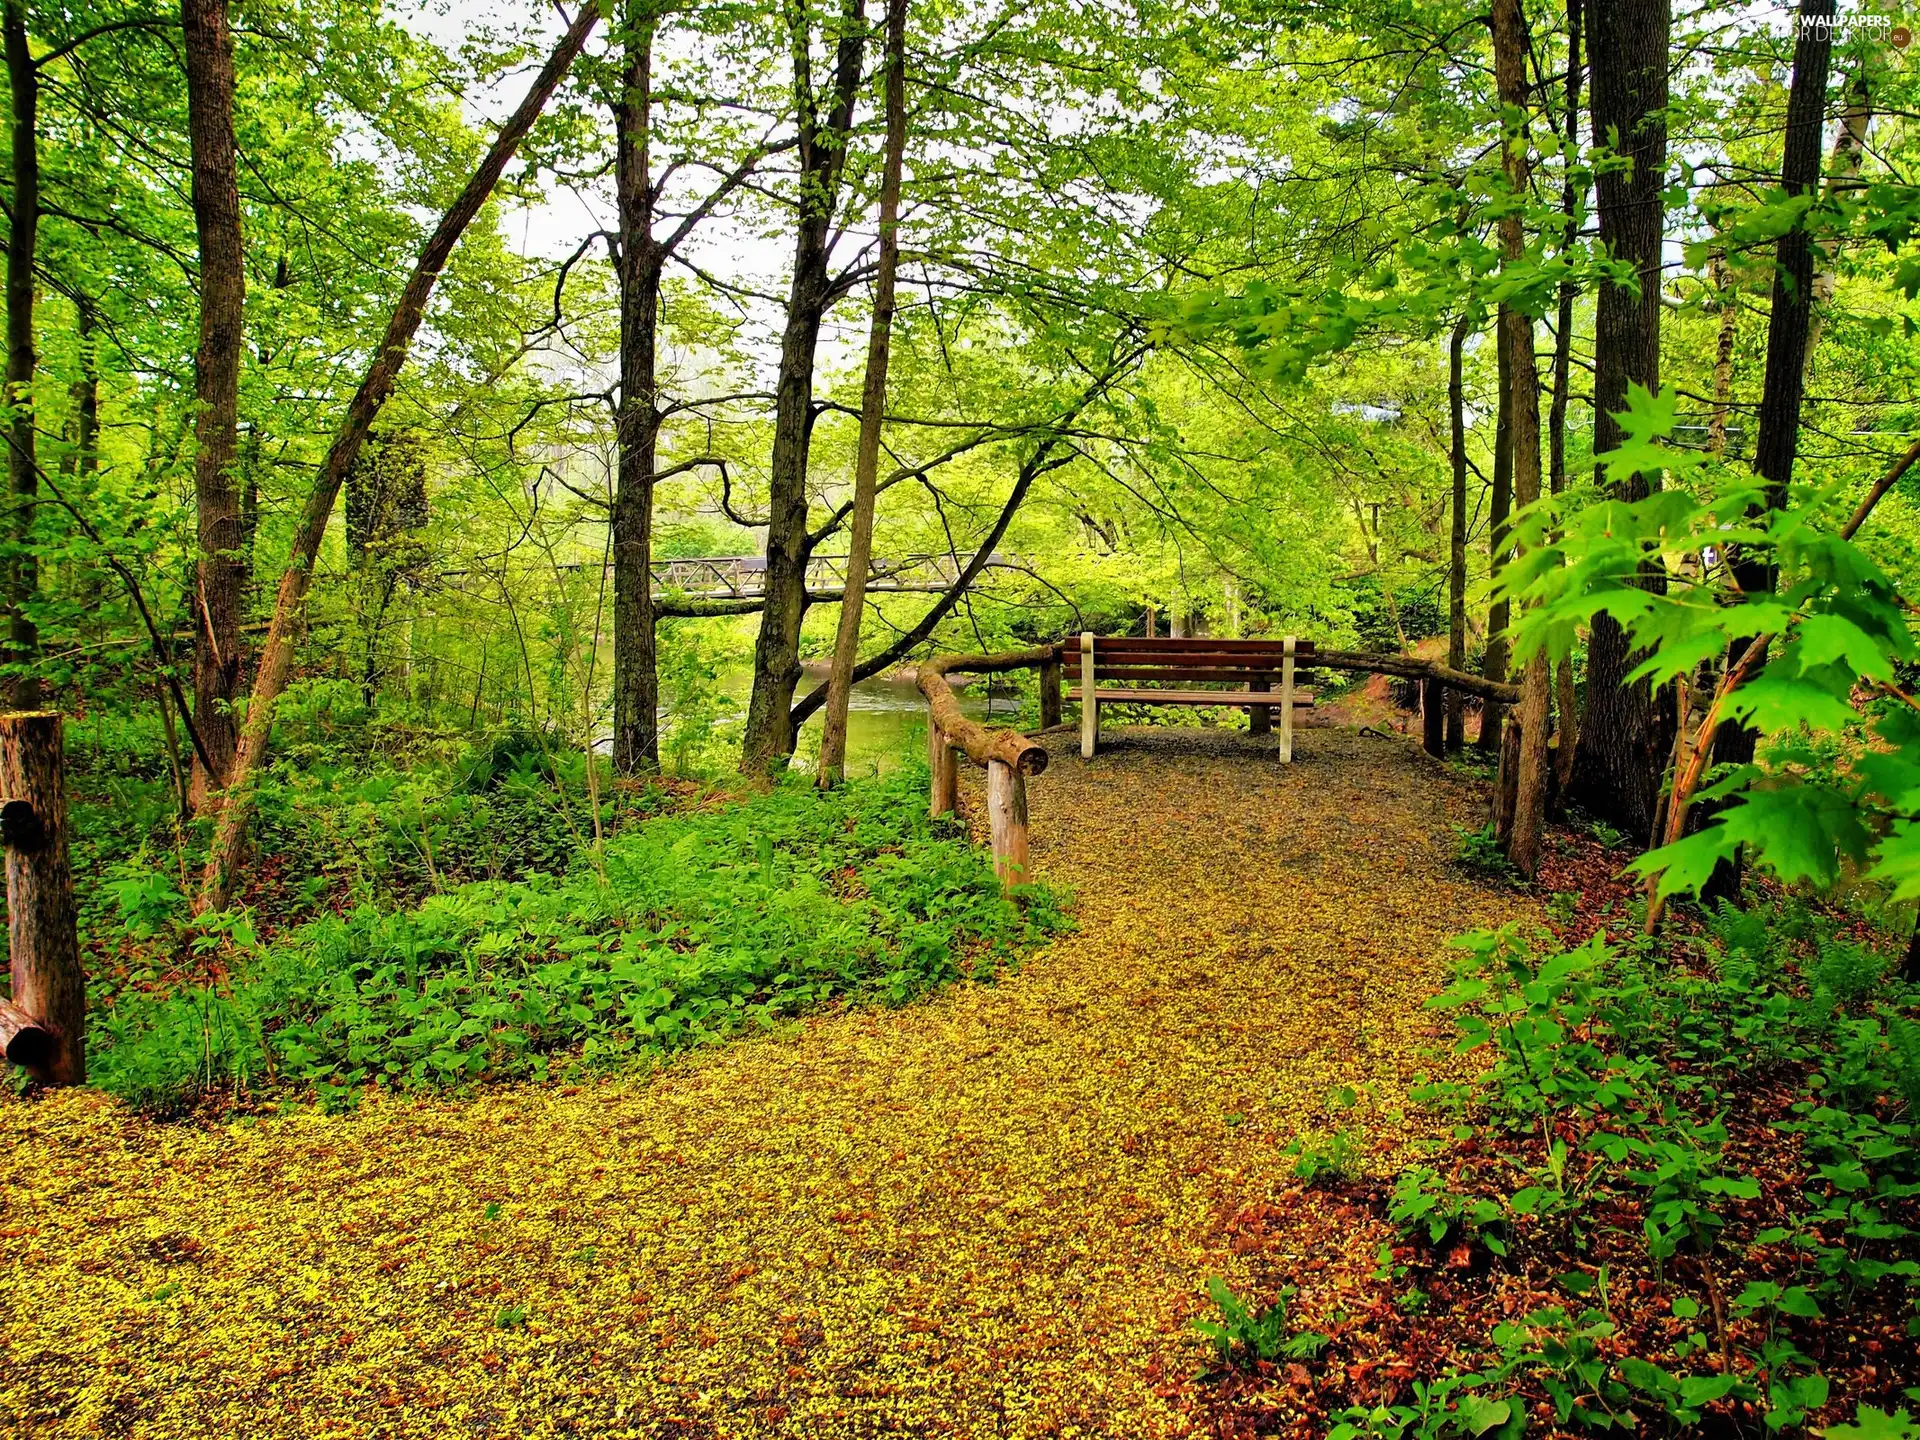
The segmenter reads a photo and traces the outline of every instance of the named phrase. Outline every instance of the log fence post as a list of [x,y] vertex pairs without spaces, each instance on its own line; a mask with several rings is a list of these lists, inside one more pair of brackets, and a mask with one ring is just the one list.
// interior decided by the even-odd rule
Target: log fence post
[[1096,697],[1094,644],[1095,638],[1092,632],[1082,632],[1080,639],[1081,665],[1081,749],[1083,759],[1092,759],[1096,752],[1099,720],[1099,703]]
[[1443,757],[1445,752],[1444,713],[1445,687],[1437,677],[1429,675],[1421,681],[1421,700],[1423,719],[1423,746],[1427,753],[1436,757]]
[[935,819],[956,812],[958,803],[958,769],[955,751],[946,732],[929,716],[930,816]]
[[1018,767],[998,758],[988,761],[987,795],[993,866],[1004,887],[1009,890],[1026,883],[1028,874],[1028,813],[1025,778]]
[[1062,716],[1062,664],[1059,656],[1056,652],[1050,659],[1042,661],[1039,668],[1040,704],[1041,727],[1045,729],[1060,725]]
[[85,982],[79,956],[64,793],[62,720],[58,712],[13,712],[0,714],[0,838],[5,844],[12,1002],[0,1002],[0,1045],[9,1060],[24,1065],[35,1080],[47,1085],[75,1085],[85,1082]]

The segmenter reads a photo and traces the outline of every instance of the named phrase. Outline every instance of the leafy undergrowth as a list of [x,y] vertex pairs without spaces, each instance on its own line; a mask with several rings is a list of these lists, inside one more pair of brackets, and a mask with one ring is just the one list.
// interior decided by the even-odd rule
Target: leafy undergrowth
[[1889,976],[1890,960],[1798,906],[1711,914],[1697,933],[1657,950],[1644,944],[1525,942],[1514,929],[1469,936],[1459,979],[1432,1003],[1452,1016],[1460,1052],[1493,1057],[1478,1078],[1417,1086],[1414,1094],[1453,1128],[1391,1181],[1314,1176],[1277,1206],[1236,1217],[1243,1234],[1298,1227],[1303,1213],[1329,1217],[1330,1252],[1275,1312],[1279,1289],[1230,1297],[1242,1319],[1220,1346],[1236,1362],[1208,1381],[1218,1433],[1404,1437],[1537,1433],[1787,1433],[1859,1423],[1866,1435],[1905,1437],[1920,1367],[1920,1038],[1916,991]]
[[848,996],[897,1003],[958,978],[987,979],[1062,922],[1048,892],[1035,888],[1019,907],[1007,902],[985,861],[957,832],[937,832],[925,816],[924,778],[910,771],[892,779],[852,784],[821,798],[799,780],[722,808],[652,820],[611,838],[600,859],[578,858],[567,875],[465,883],[399,912],[364,904],[257,943],[246,919],[233,915],[191,928],[193,945],[223,958],[219,982],[165,990],[125,989],[94,1012],[90,1038],[94,1082],[151,1113],[176,1114],[205,1101],[240,1102],[264,1092],[315,1093],[329,1109],[355,1105],[364,1087],[440,1088],[585,1071],[653,1059]]

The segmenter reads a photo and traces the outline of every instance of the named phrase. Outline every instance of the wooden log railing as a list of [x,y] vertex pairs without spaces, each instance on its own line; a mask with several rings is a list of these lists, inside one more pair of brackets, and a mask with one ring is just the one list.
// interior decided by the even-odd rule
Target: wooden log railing
[[[1079,643],[1047,645],[997,654],[937,656],[918,665],[917,684],[929,706],[930,813],[937,818],[958,808],[958,768],[961,755],[987,771],[987,799],[994,870],[1009,891],[1028,880],[1028,820],[1026,778],[1046,770],[1049,753],[1032,738],[1012,728],[986,726],[965,715],[946,677],[953,673],[990,674],[1032,669],[1039,671],[1042,729],[1052,729],[1061,723],[1063,665],[1069,649],[1080,650]],[[1442,717],[1448,688],[1509,705],[1520,701],[1520,688],[1424,659],[1382,652],[1316,649],[1300,658],[1299,666],[1388,674],[1420,682],[1425,748],[1436,756],[1443,751]],[[1292,713],[1282,711],[1283,749],[1291,753]],[[1249,680],[1249,690],[1265,693],[1271,682],[1257,676]],[[1283,670],[1292,666],[1292,656],[1283,657]],[[1093,689],[1092,673],[1086,675],[1087,690]]]
[[1049,757],[1044,747],[1016,729],[986,726],[965,715],[946,677],[951,673],[990,674],[1032,669],[1040,671],[1042,726],[1059,723],[1061,654],[1056,644],[1026,650],[974,656],[937,656],[917,666],[917,684],[929,706],[930,812],[937,817],[957,810],[959,755],[987,771],[987,804],[994,871],[1009,892],[1028,880],[1029,854],[1026,779],[1045,770]]

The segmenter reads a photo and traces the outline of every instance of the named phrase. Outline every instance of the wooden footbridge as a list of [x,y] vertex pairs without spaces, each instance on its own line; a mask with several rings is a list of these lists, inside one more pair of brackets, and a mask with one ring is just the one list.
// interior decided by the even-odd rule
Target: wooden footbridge
[[[767,563],[763,555],[683,558],[653,561],[650,570],[653,590],[659,599],[737,600],[764,599]],[[871,561],[867,588],[869,593],[941,593],[952,587],[974,558],[971,554],[945,552]],[[816,555],[809,559],[806,582],[808,591],[838,591],[846,587],[848,555]],[[1024,569],[1024,563],[1015,558],[994,553],[987,558],[987,567]]]

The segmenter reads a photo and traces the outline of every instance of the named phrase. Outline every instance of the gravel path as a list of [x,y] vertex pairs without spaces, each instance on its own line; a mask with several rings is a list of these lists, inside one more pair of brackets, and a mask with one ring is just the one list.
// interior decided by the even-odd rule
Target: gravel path
[[[84,1091],[0,1106],[0,1230],[10,1257],[0,1289],[0,1430],[13,1435],[239,1436],[1163,1436],[1195,1432],[1192,1379],[1207,1358],[1186,1328],[1209,1274],[1242,1283],[1312,1259],[1340,1218],[1286,1204],[1300,1193],[1278,1151],[1303,1129],[1324,1128],[1336,1086],[1363,1092],[1355,1117],[1390,1145],[1449,933],[1519,914],[1520,901],[1478,887],[1448,865],[1453,823],[1479,823],[1470,791],[1404,741],[1309,729],[1290,768],[1248,736],[1171,728],[1106,731],[1111,747],[1087,765],[1066,735],[1032,790],[1035,865],[1044,880],[1076,891],[1079,928],[995,986],[959,988],[903,1010],[851,1010],[715,1049],[652,1078],[433,1101],[376,1100],[350,1119],[303,1113],[209,1129],[149,1124]],[[1249,1214],[1273,1218],[1258,1249],[1238,1243]]]

